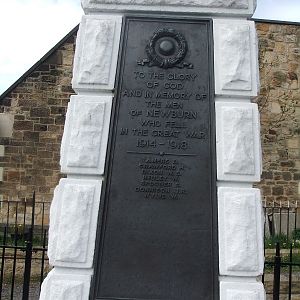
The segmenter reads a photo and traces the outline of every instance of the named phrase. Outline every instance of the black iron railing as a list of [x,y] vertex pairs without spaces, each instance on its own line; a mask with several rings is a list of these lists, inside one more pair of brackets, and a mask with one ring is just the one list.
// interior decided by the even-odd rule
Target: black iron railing
[[[50,206],[50,202],[41,202],[35,201],[35,194],[31,199],[27,199],[23,201],[0,201],[0,300],[5,300],[9,299],[13,300],[20,299],[25,300],[32,299],[38,299],[41,284],[50,269],[46,252],[47,252],[48,228]],[[286,299],[291,300],[300,296],[300,210],[296,205],[292,207],[288,206],[272,206],[264,206],[265,224],[265,272],[263,279],[268,294],[273,300]]]
[[[46,209],[46,203],[35,201],[35,193],[29,202],[5,201],[1,201],[1,215],[6,215],[5,224],[1,223],[0,248],[0,265],[1,269],[0,276],[0,299],[20,299],[24,300],[33,299],[38,299],[39,290],[42,282],[48,270],[48,259],[46,255],[47,247],[47,234],[48,228],[44,221]],[[39,212],[40,216],[36,215],[36,208],[40,206]],[[39,216],[39,223],[34,223]]]
[[291,300],[294,296],[300,298],[299,286],[300,286],[300,273],[300,211],[296,203],[294,206],[273,205],[264,207],[265,223],[265,229],[264,233],[265,237],[265,272],[263,279],[268,294],[272,296],[273,300],[286,299]]

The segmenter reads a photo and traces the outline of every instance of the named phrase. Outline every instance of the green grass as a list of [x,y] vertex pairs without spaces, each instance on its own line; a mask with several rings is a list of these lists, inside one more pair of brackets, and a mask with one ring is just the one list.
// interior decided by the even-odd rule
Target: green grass
[[[298,264],[297,266],[293,265],[292,267],[292,271],[295,272],[299,272],[300,270],[300,253],[293,253],[292,258],[292,264]],[[290,258],[289,254],[281,254],[281,262],[286,263],[286,262],[290,262]],[[274,265],[270,264],[266,264],[265,267],[265,272],[268,273],[272,273],[273,271]],[[266,258],[266,262],[274,262],[274,255],[267,255]],[[289,266],[281,266],[281,272],[288,272],[289,270]]]
[[[277,242],[280,244],[280,248],[283,249],[289,250],[292,245],[293,249],[300,249],[300,229],[298,229],[293,231],[290,237],[284,234],[278,234],[273,236],[269,236],[265,237],[265,249],[274,249],[274,254],[266,254],[266,262],[274,262],[275,250]],[[292,266],[293,272],[300,272],[300,253],[296,253],[293,251],[292,256],[292,264],[299,264],[299,266]],[[281,262],[285,263],[286,262],[290,262],[290,258],[289,251],[281,252]],[[274,272],[273,271],[274,266],[267,264],[265,267],[265,271],[268,273]],[[282,272],[289,272],[289,266],[282,266],[281,269]]]
[[[43,243],[43,240],[41,236],[34,236],[32,242],[33,246],[38,246],[42,247]],[[9,233],[6,239],[6,245],[9,246],[14,246],[15,244],[15,237],[14,239]],[[22,235],[18,238],[17,242],[17,246],[25,246],[26,244],[26,239]],[[3,245],[4,241],[4,239],[3,235],[0,235],[0,245]],[[47,240],[46,238],[46,242],[47,244]]]
[[284,234],[279,234],[272,236],[266,236],[265,239],[265,248],[268,249],[273,249],[275,248],[277,243],[279,243],[282,250],[283,249],[289,249],[291,244],[293,248],[300,249],[300,229],[297,229],[293,231],[290,237]]

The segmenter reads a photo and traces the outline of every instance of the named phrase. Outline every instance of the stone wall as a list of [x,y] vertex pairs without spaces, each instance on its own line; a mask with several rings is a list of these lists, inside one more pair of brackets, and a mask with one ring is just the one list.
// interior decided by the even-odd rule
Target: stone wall
[[[8,94],[0,100],[0,195],[22,198],[30,197],[35,189],[38,199],[42,198],[46,201],[52,201],[54,189],[61,177],[59,162],[60,158],[60,147],[65,120],[66,108],[73,93],[71,85],[76,32],[74,35],[62,43],[47,59],[43,61]],[[256,98],[261,114],[261,127],[263,158],[263,181],[257,186],[262,188],[264,198],[268,203],[289,201],[294,204],[299,198],[300,163],[299,152],[300,146],[299,135],[300,101],[299,80],[300,26],[279,24],[256,23],[259,38],[260,60],[261,95]],[[79,186],[76,177],[62,180],[57,190],[52,211],[52,238],[50,252],[50,261],[59,271],[68,273],[68,281],[64,283],[65,274],[52,272],[45,283],[42,299],[52,299],[57,296],[56,292],[67,288],[78,293],[82,289],[82,299],[87,299],[91,276],[97,214],[100,196],[99,180],[92,180],[90,174],[103,174],[103,159],[99,159],[100,165],[87,166],[85,170],[80,167],[88,176],[86,181],[81,181]],[[221,299],[232,297],[229,291],[234,290],[234,296],[245,298],[258,292],[262,296],[262,291],[254,280],[254,277],[262,272],[262,256],[252,256],[250,261],[248,254],[255,253],[256,249],[240,252],[243,256],[230,255],[235,247],[241,250],[240,243],[245,234],[241,235],[241,239],[231,241],[232,232],[247,218],[249,224],[257,224],[249,234],[256,239],[257,244],[262,245],[258,207],[260,198],[258,190],[247,187],[245,183],[242,190],[220,185],[219,194],[219,210],[227,213],[220,217],[220,275],[239,277],[246,276],[244,281],[237,284],[221,280]],[[258,121],[249,117],[256,115],[255,104],[243,103],[243,111],[237,102],[233,102],[226,108],[221,99],[216,110],[223,118],[218,118],[219,125],[234,112],[236,117],[232,122],[242,120],[237,127],[245,126],[245,120],[250,122],[248,128],[256,126]],[[76,120],[76,111],[82,108],[77,102],[85,103],[85,116],[98,112],[92,108],[106,107],[104,99],[89,97],[85,99],[75,96],[71,100],[68,118]],[[82,161],[70,161],[68,153],[72,153],[72,126],[66,127],[65,142],[62,151],[64,158],[61,162],[62,172],[76,174],[80,172],[77,168]],[[239,172],[233,164],[222,164],[222,160],[219,164],[219,179],[225,181],[237,181],[237,177],[227,174]],[[229,86],[225,87],[220,83],[231,84],[230,80],[222,79],[217,87],[217,93],[226,99]],[[75,75],[74,86],[78,91],[90,88],[83,77],[77,79]],[[226,42],[221,30],[228,30],[223,26],[218,26],[215,41],[220,43],[219,47]],[[107,78],[97,86],[98,89],[111,90],[111,78]],[[232,217],[235,222],[228,223],[226,216],[236,211],[240,211],[240,218]],[[219,132],[224,143],[229,142],[226,138],[226,126],[219,126]],[[8,126],[3,134],[1,120],[13,120],[13,127]],[[85,248],[80,248],[81,236],[90,237],[84,244]],[[64,247],[66,238],[73,237],[70,248]],[[80,235],[73,235],[73,222],[76,218],[77,231]],[[259,174],[255,177],[241,179],[246,182],[258,180]],[[228,162],[226,150],[218,154]],[[259,169],[259,161],[255,160],[252,165],[255,170]],[[84,118],[77,119],[80,130],[80,122],[86,122]],[[80,155],[85,155],[85,149],[78,149]],[[222,69],[216,69],[216,74],[222,74]],[[231,205],[229,199],[239,200]],[[78,269],[78,274],[73,274],[74,267]],[[249,276],[253,276],[253,282],[248,282]],[[235,265],[242,266],[242,271],[236,268]],[[242,98],[253,96],[241,94]],[[94,80],[103,80],[97,75]],[[254,143],[257,153],[259,145]],[[49,298],[50,290],[54,290]],[[227,248],[227,243],[233,247]],[[84,218],[87,213],[90,217]],[[245,140],[243,145],[247,148]],[[83,189],[85,197],[81,194]]]
[[[214,208],[214,216],[218,215],[218,220],[213,220],[210,225],[196,226],[195,239],[200,239],[210,232],[206,227],[218,225],[219,275],[220,295],[215,296],[217,280],[214,276],[207,289],[214,285],[214,291],[205,291],[205,298],[226,300],[233,299],[265,299],[264,287],[257,277],[263,274],[263,229],[260,190],[252,188],[252,183],[260,181],[261,169],[261,156],[258,106],[250,100],[258,95],[258,71],[257,40],[254,21],[247,19],[254,13],[256,0],[231,1],[179,0],[157,1],[141,0],[82,0],[82,6],[86,14],[82,19],[77,40],[72,85],[78,96],[72,96],[68,108],[62,143],[61,160],[61,171],[67,175],[67,179],[62,179],[56,189],[51,207],[48,252],[50,264],[55,267],[43,282],[40,299],[46,300],[103,298],[170,298],[174,299],[199,297],[199,290],[187,288],[185,280],[192,281],[199,278],[191,269],[181,266],[183,262],[176,256],[178,277],[169,278],[163,270],[172,264],[168,257],[164,267],[148,272],[147,265],[137,258],[132,259],[120,253],[116,255],[109,251],[122,240],[133,239],[142,245],[137,256],[149,257],[156,264],[169,250],[184,254],[188,253],[180,246],[184,240],[188,244],[193,243],[192,239],[179,240],[181,235],[189,236],[192,226],[188,229],[175,228],[172,221],[165,224],[169,234],[176,229],[174,250],[160,243],[161,250],[157,250],[157,244],[160,240],[160,232],[151,224],[157,220],[143,197],[133,197],[135,181],[122,181],[124,175],[130,177],[131,171],[138,167],[143,156],[130,160],[127,155],[130,149],[117,139],[120,157],[129,161],[122,171],[111,166],[119,163],[116,152],[110,163],[104,167],[107,148],[108,121],[111,113],[114,118],[121,111],[110,108],[113,101],[120,101],[124,105],[123,96],[126,84],[118,86],[119,93],[115,95],[116,65],[120,43],[121,27],[128,28],[127,50],[135,48],[135,42],[140,42],[146,51],[149,58],[137,63],[134,56],[125,62],[131,67],[121,75],[130,77],[137,73],[150,75],[146,61],[156,72],[169,73],[163,69],[183,51],[179,42],[173,41],[176,51],[157,53],[152,57],[150,47],[162,47],[163,38],[170,42],[171,36],[163,34],[161,40],[153,41],[150,36],[159,33],[158,27],[170,26],[169,31],[181,30],[168,20],[162,19],[148,31],[144,29],[141,33],[144,37],[129,44],[131,18],[124,18],[125,11],[142,12],[146,15],[156,13],[159,18],[162,10],[182,14],[183,18],[191,13],[211,18],[213,23],[214,67],[214,83],[216,115],[217,199]],[[129,213],[123,210],[114,224],[106,221],[127,203],[116,196],[126,192],[126,198],[133,202],[139,199],[139,206],[146,210],[146,222],[131,223]],[[107,174],[119,172],[122,184],[128,186],[123,190],[110,184],[113,180]],[[186,186],[188,196],[183,200],[191,200],[193,188],[201,178],[191,171],[188,176],[192,176],[194,183]],[[139,226],[150,230],[155,246],[140,238]],[[179,156],[180,152],[166,153],[159,146],[153,156]],[[110,266],[113,273],[121,274],[116,285],[112,285],[108,270]],[[202,50],[197,43],[191,43],[187,55]],[[206,104],[213,100],[203,82]],[[135,256],[136,247],[125,246],[124,253],[131,253]],[[104,245],[107,250],[94,252],[96,243]],[[186,213],[182,226],[193,224]],[[161,78],[157,86],[165,86],[169,78]],[[121,233],[118,237],[104,228],[113,228]],[[98,235],[108,237],[109,243],[98,238],[96,242],[96,230]],[[124,121],[127,111],[119,119],[119,123],[129,127]],[[203,159],[201,149],[196,149],[198,161]],[[134,142],[134,131],[129,130],[128,139]],[[147,105],[142,96],[140,110]],[[173,213],[175,204],[167,209],[169,214]],[[155,210],[159,215],[163,209],[157,205]],[[99,207],[100,194],[105,191],[102,202]],[[206,67],[198,66],[194,69],[200,72]],[[145,92],[154,87],[146,83]],[[195,243],[192,250],[201,251]],[[113,133],[122,135],[118,127]],[[162,282],[166,282],[168,286],[162,290]],[[105,257],[105,251],[109,252],[108,259],[98,257]],[[193,74],[191,70],[185,70],[186,74]],[[108,191],[113,191],[108,201]],[[162,59],[165,63],[154,63]],[[137,213],[134,204],[131,209]],[[133,143],[130,147],[140,147]],[[94,283],[90,291],[92,277]],[[111,209],[103,210],[106,205]],[[135,288],[137,281],[140,288]],[[100,288],[95,286],[101,282]],[[196,101],[196,97],[189,101]]]
[[0,117],[9,116],[14,118],[12,136],[0,136],[0,145],[3,154],[0,158],[0,165],[3,171],[3,177],[0,183],[0,195],[5,199],[9,198],[20,199],[32,196],[32,192],[36,190],[37,200],[51,201],[54,188],[57,184],[61,176],[59,168],[60,147],[64,124],[67,104],[73,91],[71,87],[71,83],[76,31],[57,48],[43,61],[10,92],[0,100]]
[[263,156],[263,170],[262,182],[258,185],[262,190],[265,199],[268,204],[276,203],[293,204],[299,199],[300,188],[299,184],[300,176],[300,88],[299,80],[300,76],[300,26],[296,25],[261,23],[257,23],[256,26],[259,38],[261,91],[257,101],[261,114],[261,129]]
[[[74,54],[75,38],[71,37],[62,45],[45,61],[36,68],[34,72],[27,77],[9,94],[0,100],[0,116],[8,118],[13,117],[14,123],[11,137],[0,137],[0,176],[3,172],[3,179],[0,183],[0,194],[6,199],[10,196],[22,198],[31,196],[33,189],[37,191],[38,198],[43,198],[47,201],[51,201],[53,194],[53,190],[61,177],[59,167],[59,152],[66,108],[69,98],[73,91],[71,87],[72,65]],[[256,100],[260,107],[263,156],[263,180],[258,186],[262,188],[264,199],[270,204],[274,202],[295,203],[299,198],[300,162],[300,140],[299,133],[300,113],[299,68],[300,38],[300,25],[294,25],[263,23],[257,22],[256,26],[259,39],[260,59],[261,96]]]

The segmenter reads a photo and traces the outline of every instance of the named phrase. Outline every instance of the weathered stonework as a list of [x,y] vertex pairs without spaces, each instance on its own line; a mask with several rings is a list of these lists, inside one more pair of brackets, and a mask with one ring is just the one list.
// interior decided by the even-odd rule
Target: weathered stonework
[[217,95],[226,95],[231,97],[240,96],[257,96],[258,84],[258,76],[257,41],[254,22],[241,20],[230,20],[218,19],[214,21],[214,42],[215,46],[214,50],[215,72],[215,91]]
[[261,85],[260,96],[254,101],[258,104],[261,115],[261,132],[263,156],[263,165],[262,182],[258,185],[262,190],[263,196],[267,205],[280,204],[287,206],[288,202],[293,207],[300,199],[300,132],[299,128],[300,120],[300,55],[299,51],[300,43],[300,26],[295,24],[285,24],[257,23],[257,27],[259,39],[259,53]]
[[259,189],[243,188],[224,188],[218,188],[219,227],[219,253],[220,275],[243,276],[257,276],[262,274],[264,265],[263,250],[263,231],[262,208]]
[[[53,191],[61,176],[59,162],[60,145],[63,132],[67,104],[72,93],[71,81],[76,32],[67,40],[16,87],[11,92],[0,100],[0,112],[12,114],[14,118],[13,136],[9,138],[0,138],[1,145],[4,150],[4,154],[0,159],[0,163],[3,168],[3,180],[0,187],[4,200],[10,197],[21,199],[32,196],[32,191],[37,190],[37,200],[51,201],[53,195]],[[267,203],[271,204],[280,202],[284,205],[289,201],[292,205],[300,199],[298,194],[300,161],[299,155],[300,139],[297,127],[300,121],[299,96],[299,79],[300,75],[298,45],[300,33],[300,25],[255,23],[259,39],[261,90],[261,94],[257,101],[261,115],[261,128],[263,159],[262,183],[258,185],[263,190],[263,196]],[[48,223],[47,217],[43,222]]]
[[[96,229],[96,224],[90,225],[90,216],[93,212],[92,220],[96,220],[98,212],[95,194],[100,197],[89,184],[88,175],[103,175],[106,150],[107,130],[104,125],[111,109],[107,104],[113,98],[89,97],[91,91],[95,95],[114,88],[115,73],[120,41],[119,37],[122,17],[116,14],[109,16],[97,13],[106,10],[118,13],[128,10],[145,11],[195,12],[212,14],[221,14],[243,16],[240,20],[214,20],[214,36],[216,87],[216,94],[224,98],[216,99],[217,141],[217,173],[219,181],[227,181],[228,188],[219,188],[218,200],[219,228],[220,276],[226,275],[233,280],[240,276],[254,277],[260,275],[263,269],[262,220],[259,192],[253,189],[238,189],[231,187],[233,181],[252,182],[260,180],[260,169],[259,119],[256,105],[250,103],[250,96],[257,96],[257,84],[258,80],[255,31],[253,22],[242,19],[248,14],[253,12],[254,2],[250,0],[234,1],[173,0],[165,1],[145,1],[83,0],[83,8],[92,15],[83,18],[77,42],[74,71],[73,87],[80,95],[71,99],[68,110],[66,126],[62,144],[61,157],[62,170],[70,175],[76,175],[76,179],[68,179],[62,180],[56,192],[51,211],[50,238],[49,253],[50,263],[60,267],[67,267],[62,271],[66,276],[66,281],[59,289],[63,290],[68,283],[68,268],[76,268],[77,274],[83,274],[84,268],[92,268]],[[244,300],[248,299],[259,300],[263,299],[262,294],[246,286],[242,290],[234,289],[221,293],[221,298],[228,299],[238,298]],[[64,293],[67,298],[73,293],[74,298],[80,293],[80,284],[76,284]],[[236,103],[229,103],[230,97],[236,97]],[[70,246],[65,245],[65,240],[71,240]],[[62,199],[58,207],[58,198]],[[87,213],[81,214],[83,208]]]
[[48,255],[50,264],[54,266],[84,268],[91,268],[92,266],[95,243],[95,239],[101,187],[101,181],[97,180],[93,180],[61,179],[59,186],[56,188],[50,211],[50,227],[49,232]]
[[[33,191],[36,191],[36,201],[50,202],[53,196],[53,191],[62,176],[59,165],[61,140],[64,126],[67,103],[74,92],[71,87],[71,78],[72,74],[76,32],[76,28],[43,60],[28,73],[19,84],[7,93],[3,94],[0,100],[0,112],[12,115],[14,120],[12,137],[0,137],[0,143],[4,148],[4,156],[0,158],[0,166],[4,168],[3,177],[0,188],[0,192],[4,200],[10,199],[23,201],[27,198],[31,199]],[[36,218],[38,226],[43,222],[48,225],[48,217],[44,219]],[[29,210],[30,202],[26,202]],[[49,216],[46,210],[44,216]]]
[[[59,172],[59,152],[67,103],[73,91],[70,85],[75,42],[74,38],[70,37],[30,74],[25,77],[9,94],[1,98],[0,112],[14,115],[13,137],[0,139],[4,155],[0,158],[4,181],[0,183],[1,193],[6,198],[10,196],[22,198],[31,197],[33,189],[37,191],[37,200],[44,198],[47,202],[52,198],[53,190],[61,176]],[[299,200],[298,188],[300,178],[299,167],[300,169],[299,152],[300,148],[298,126],[300,120],[299,105],[299,48],[300,26],[295,25],[281,24],[256,23],[259,38],[261,86],[261,95],[257,99],[261,115],[262,132],[263,166],[262,183],[257,185],[262,188],[263,196],[268,204],[279,203],[286,205],[288,201],[292,204]],[[239,101],[250,102],[249,98],[244,98]],[[13,216],[15,205],[11,209],[11,216]],[[224,97],[219,101],[229,101]],[[1,214],[2,221],[6,218]],[[44,225],[48,222],[46,217]]]
[[[74,55],[75,40],[73,36],[66,41],[30,75],[25,78],[10,94],[1,99],[0,111],[14,115],[14,125],[12,138],[0,138],[1,145],[5,150],[4,156],[0,157],[0,163],[3,168],[3,181],[0,187],[4,200],[10,197],[21,199],[32,196],[32,191],[36,190],[38,200],[50,201],[53,195],[53,191],[61,176],[60,172],[59,159],[60,144],[63,131],[66,108],[70,95],[73,91],[71,87],[72,63]],[[259,38],[261,90],[261,95],[257,100],[261,114],[261,127],[263,161],[262,183],[258,186],[262,188],[263,197],[268,204],[281,203],[285,205],[288,201],[293,205],[299,199],[300,157],[299,159],[300,139],[297,129],[300,121],[299,104],[299,83],[300,71],[298,62],[299,58],[297,37],[300,36],[300,26],[295,25],[281,24],[256,23]],[[44,218],[44,224],[48,224],[48,219]]]
[[114,88],[116,70],[118,53],[122,18],[117,16],[103,15],[104,16],[83,16],[77,39],[77,49],[74,61],[74,68],[72,84],[75,91],[80,91],[81,89],[96,90],[110,90]]
[[245,282],[239,281],[233,282],[225,281],[221,281],[220,286],[220,294],[221,292],[220,299],[223,300],[261,300],[265,299],[265,295],[264,288],[262,284],[257,282]]
[[103,175],[109,129],[112,100],[112,96],[72,96],[68,108],[61,150],[61,169],[62,173],[89,174]]
[[242,300],[263,300],[265,296],[263,285],[259,283],[254,283],[257,276],[262,274],[264,266],[263,251],[263,217],[259,190],[251,188],[253,182],[260,182],[261,170],[261,153],[259,115],[257,105],[250,103],[251,97],[256,97],[258,93],[259,80],[257,54],[257,41],[254,22],[241,19],[237,20],[227,19],[215,19],[214,24],[214,64],[216,103],[216,138],[218,194],[219,260],[220,284],[220,299],[225,300],[237,299]]
[[259,129],[259,119],[257,105],[249,103],[225,102],[216,102],[216,121],[217,131],[216,135],[217,143],[217,172],[218,180],[239,181],[245,181],[247,182],[260,181],[261,169],[261,153]]
[[71,272],[66,274],[62,274],[60,269],[53,269],[48,275],[44,281],[42,285],[40,300],[89,300],[89,291],[91,276],[89,275],[76,275]]
[[85,12],[106,11],[128,11],[132,10],[141,11],[152,11],[161,12],[168,11],[186,13],[191,12],[218,15],[236,15],[251,16],[254,12],[256,5],[256,0],[167,0],[169,1],[163,0],[82,0],[82,6]]
[[[95,96],[105,92],[113,93],[115,74],[115,63],[117,59],[119,40],[115,42],[116,25],[113,20],[121,20],[120,11],[124,2],[130,9],[160,11],[187,12],[191,11],[210,14],[247,15],[252,7],[241,8],[236,6],[226,7],[225,2],[210,2],[205,8],[202,1],[171,1],[164,6],[152,1],[126,2],[118,1],[104,4],[108,10],[116,9],[118,13],[113,17],[95,15],[101,8],[100,1],[94,1],[95,9],[92,16],[84,17],[78,40],[73,85],[76,91],[82,95],[72,99],[69,108],[62,149],[62,169],[69,174],[69,178],[62,181],[57,189],[52,207],[49,252],[50,261],[56,268],[51,272],[43,285],[41,299],[88,299],[96,230],[96,223],[99,205],[101,177],[105,153],[98,139],[91,138],[103,134],[103,117],[107,108],[106,104],[86,100],[92,92]],[[255,282],[255,277],[262,272],[261,248],[257,254],[254,250],[254,246],[260,247],[262,233],[260,229],[261,213],[258,203],[260,195],[250,192],[244,193],[244,189],[234,190],[237,181],[247,182],[248,187],[253,181],[258,180],[260,171],[258,133],[258,119],[256,106],[249,103],[252,96],[256,96],[257,88],[257,67],[255,53],[255,37],[252,21],[236,20],[216,20],[214,37],[215,47],[216,94],[220,96],[216,112],[221,112],[220,125],[217,125],[217,142],[222,141],[223,154],[218,148],[218,178],[224,185],[231,186],[229,196],[223,195],[220,187],[219,206],[220,261],[221,299],[230,299],[234,298],[260,300],[264,298],[263,290],[261,284]],[[31,131],[32,123],[27,122],[16,124],[17,129]],[[47,114],[47,107],[42,109],[36,108],[31,112],[36,118],[38,113]],[[81,100],[84,113],[82,118],[75,117],[81,113],[76,102]],[[227,103],[235,96],[235,104]],[[232,58],[229,54],[233,52],[238,54]],[[242,247],[236,240],[243,240]],[[226,282],[223,282],[223,275],[226,275]],[[91,160],[86,160],[86,155],[90,156]],[[223,52],[223,58],[217,61]],[[239,276],[248,276],[243,280]],[[247,254],[242,250],[247,247]],[[93,0],[84,3],[92,4]]]
[[[62,171],[68,174],[68,179],[62,179],[56,190],[51,207],[48,253],[50,263],[58,269],[65,280],[55,281],[48,275],[46,282],[51,281],[42,288],[42,295],[47,295],[47,288],[51,293],[51,299],[76,299],[81,300],[89,298],[89,282],[85,284],[69,276],[71,268],[77,275],[85,275],[87,271],[92,274],[99,206],[101,191],[102,176],[104,169],[112,101],[112,91],[114,86],[122,20],[121,16],[95,15],[83,17],[78,37],[74,65],[73,88],[82,95],[72,97],[69,104],[61,151],[61,163]],[[90,175],[94,175],[92,180]]]

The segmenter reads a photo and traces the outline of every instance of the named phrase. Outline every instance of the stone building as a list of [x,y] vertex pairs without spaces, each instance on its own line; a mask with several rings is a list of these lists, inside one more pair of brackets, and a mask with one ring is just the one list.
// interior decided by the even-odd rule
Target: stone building
[[259,51],[261,88],[260,95],[257,101],[259,105],[261,114],[261,128],[263,159],[263,179],[260,185],[265,199],[268,203],[281,203],[294,205],[299,200],[300,186],[300,127],[300,86],[299,82],[300,68],[300,25],[296,23],[257,22],[256,26],[259,39]]
[[59,170],[59,154],[66,110],[70,95],[74,93],[71,87],[72,65],[73,61],[76,35],[78,28],[77,26],[62,40],[5,92],[0,97],[0,158],[1,162],[0,177],[0,194],[3,199],[21,199],[31,196],[35,189],[38,200],[51,201],[53,194],[53,190],[61,176]]
[[[0,97],[0,194],[3,199],[14,198],[22,199],[31,196],[33,191],[37,191],[37,199],[51,201],[54,189],[61,177],[59,164],[61,140],[62,136],[66,110],[70,95],[74,93],[71,87],[72,69],[76,36],[78,28],[76,27],[61,41],[4,93]],[[299,198],[300,188],[299,184],[300,178],[300,85],[298,80],[300,73],[300,23],[292,23],[257,21],[256,26],[259,39],[261,94],[255,101],[259,104],[261,115],[261,127],[263,158],[263,180],[258,186],[262,188],[263,196],[267,203],[288,203],[295,204]]]

